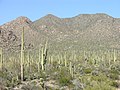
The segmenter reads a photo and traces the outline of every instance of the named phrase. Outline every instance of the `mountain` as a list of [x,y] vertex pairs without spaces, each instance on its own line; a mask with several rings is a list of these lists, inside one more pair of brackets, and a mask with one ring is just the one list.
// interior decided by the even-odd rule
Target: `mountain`
[[12,21],[4,24],[0,26],[0,47],[4,47],[7,50],[16,49],[20,49],[21,43],[21,32],[24,26],[25,30],[25,44],[26,48],[32,48],[37,49],[39,45],[43,45],[46,40],[50,41],[49,42],[49,48],[51,48],[57,50],[61,49],[63,50],[76,49],[74,50],[85,49],[91,49],[106,48],[113,49],[111,48],[120,49],[120,18],[114,18],[106,14],[102,13],[99,13],[95,14],[81,14],[77,16],[69,18],[60,18],[55,16],[51,14],[49,14],[37,20],[32,22],[31,20],[26,17],[23,16],[19,17]]

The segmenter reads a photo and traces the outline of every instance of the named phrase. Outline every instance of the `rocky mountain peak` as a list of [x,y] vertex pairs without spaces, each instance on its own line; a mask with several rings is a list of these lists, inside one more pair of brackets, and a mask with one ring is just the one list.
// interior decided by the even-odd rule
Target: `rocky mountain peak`
[[17,20],[14,21],[17,21],[21,23],[25,23],[25,22],[29,24],[33,22],[28,18],[23,16],[21,16],[15,19]]
[[23,27],[25,25],[29,25],[33,22],[31,20],[26,17],[22,16],[21,16],[17,18],[16,19],[6,23],[2,25],[1,24],[1,28],[10,30],[17,29],[17,28],[22,26]]
[[87,18],[94,18],[92,17],[96,18],[105,19],[114,18],[104,13],[97,13],[95,14],[80,14],[74,17],[75,18],[81,18],[79,17],[84,18],[86,17]]
[[60,18],[56,16],[51,14],[47,14],[44,18]]

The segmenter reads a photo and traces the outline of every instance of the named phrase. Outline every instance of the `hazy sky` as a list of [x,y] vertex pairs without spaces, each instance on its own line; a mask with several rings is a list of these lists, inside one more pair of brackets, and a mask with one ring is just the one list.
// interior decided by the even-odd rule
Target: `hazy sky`
[[110,15],[114,17],[120,18],[120,0],[0,0],[0,25],[1,25],[6,22],[10,21],[20,16],[25,16],[29,18],[33,21],[40,18],[40,17],[44,16],[48,14],[52,14],[62,18],[67,17],[71,17],[75,16],[79,14],[90,14],[101,13],[105,13]]

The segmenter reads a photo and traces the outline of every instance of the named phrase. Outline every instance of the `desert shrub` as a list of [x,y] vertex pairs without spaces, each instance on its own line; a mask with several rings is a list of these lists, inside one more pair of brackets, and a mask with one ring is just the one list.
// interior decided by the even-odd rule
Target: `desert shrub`
[[117,74],[110,73],[109,76],[112,80],[118,80],[119,79],[119,75]]
[[60,85],[65,86],[72,84],[71,82],[72,78],[71,74],[64,68],[62,68],[58,75],[58,80],[60,84]]
[[86,68],[83,70],[86,74],[90,74],[92,71],[92,69],[90,68]]
[[120,72],[119,71],[115,69],[111,69],[110,72],[110,73],[119,74]]
[[119,87],[119,83],[114,81],[109,84],[112,86],[118,88]]
[[32,88],[32,86],[28,85],[24,85],[20,88],[23,90],[31,90]]
[[89,86],[85,87],[85,89],[83,90],[115,90],[115,88],[108,85],[108,84],[99,83],[93,86]]
[[99,82],[105,81],[108,80],[107,76],[103,74],[101,74],[97,76],[92,76],[91,79],[92,80]]
[[42,90],[44,89],[40,86],[33,86],[31,90]]

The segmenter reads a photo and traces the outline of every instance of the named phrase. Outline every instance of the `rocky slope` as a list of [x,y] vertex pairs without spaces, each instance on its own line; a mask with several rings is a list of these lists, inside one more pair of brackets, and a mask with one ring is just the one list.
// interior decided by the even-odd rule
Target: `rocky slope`
[[120,19],[118,18],[114,18],[108,15],[100,13],[96,14],[83,14],[70,18],[60,18],[53,15],[49,14],[33,22],[29,19],[26,17],[19,17],[16,19],[10,22],[4,24],[0,26],[0,47],[4,47],[9,50],[10,49],[16,48],[20,49],[21,33],[21,32],[24,26],[25,29],[25,42],[26,48],[32,48],[32,47],[36,48],[40,45],[42,45],[45,40],[48,40],[51,48],[61,48],[65,50],[72,48],[72,49],[85,48],[91,49],[100,48],[113,48],[120,49]]

